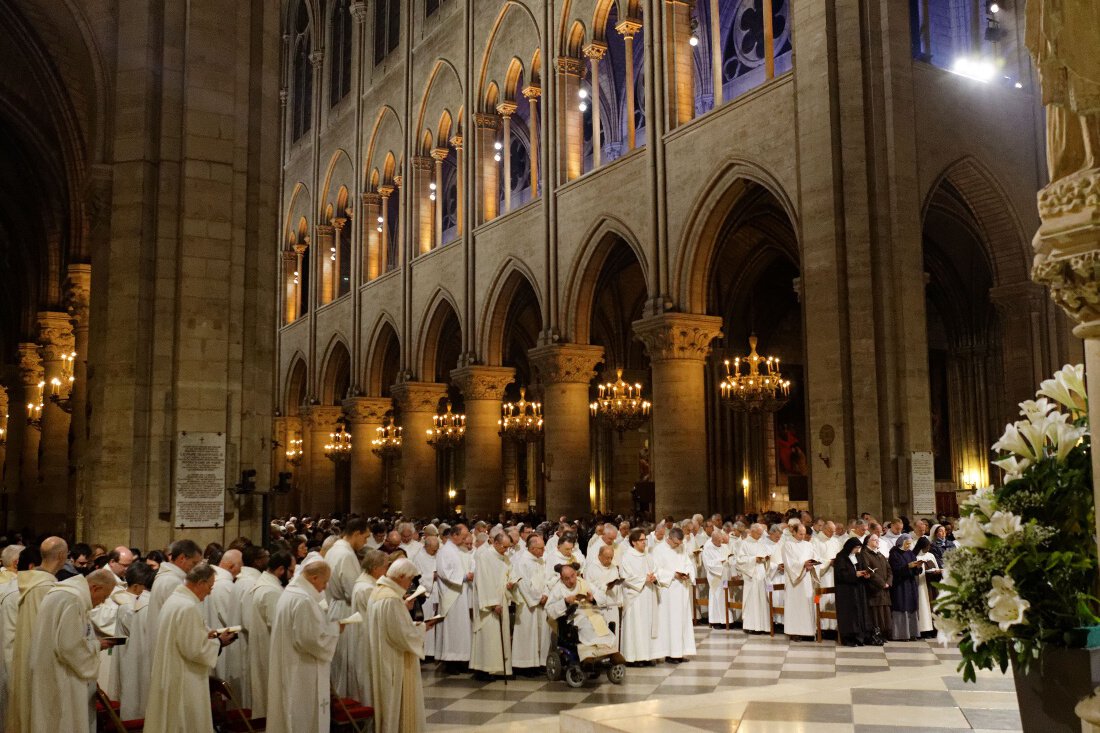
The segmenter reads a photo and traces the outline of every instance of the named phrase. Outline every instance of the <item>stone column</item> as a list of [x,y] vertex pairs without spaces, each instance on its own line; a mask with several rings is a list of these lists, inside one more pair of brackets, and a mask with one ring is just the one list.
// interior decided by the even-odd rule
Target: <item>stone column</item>
[[652,472],[655,484],[656,515],[690,516],[693,512],[707,512],[706,430],[704,406],[704,363],[714,338],[721,336],[722,318],[704,315],[667,313],[633,322],[635,337],[643,342],[651,361],[653,416]]
[[[23,438],[21,446],[19,497],[17,503],[18,522],[29,522],[34,520],[30,513],[36,509],[39,484],[39,449],[41,438],[41,424],[34,426],[27,423],[23,431]],[[38,345],[33,343],[20,343],[18,346],[20,375],[23,387],[23,404],[21,412],[22,418],[29,418],[29,406],[36,404],[42,394],[44,373]]]
[[617,24],[616,29],[624,39],[625,49],[625,76],[626,82],[625,111],[627,126],[627,136],[628,150],[633,150],[636,145],[635,105],[634,64],[633,44],[635,35],[642,29],[641,23],[635,20],[627,19]]
[[434,247],[443,246],[443,204],[444,200],[443,191],[443,164],[449,154],[449,148],[433,148],[431,156],[434,160],[434,215]]
[[75,508],[75,537],[84,537],[84,513],[86,474],[86,451],[88,432],[87,405],[87,359],[89,343],[89,313],[91,278],[91,266],[84,264],[69,265],[66,289],[66,301],[74,338],[74,349],[76,356],[73,366],[74,381],[70,395],[71,422],[70,459],[70,492]]
[[668,81],[669,97],[669,128],[673,129],[691,120],[694,116],[695,79],[694,54],[689,42],[691,33],[690,19],[694,1],[689,4],[684,0],[665,0],[667,16]]
[[395,186],[381,185],[378,190],[381,198],[380,211],[382,231],[379,236],[378,260],[379,274],[384,274],[397,265],[389,261],[389,243],[392,236],[391,227],[388,214],[389,208],[389,200],[395,190]]
[[494,159],[495,149],[500,123],[499,117],[494,114],[479,113],[474,115],[475,131],[475,157],[477,164],[478,189],[477,194],[480,198],[481,223],[486,223],[496,218],[499,212],[499,201],[497,197],[499,178],[499,165]]
[[301,255],[293,250],[282,250],[282,257],[284,288],[284,302],[283,315],[285,324],[291,323],[297,319],[299,298],[298,293],[299,284],[300,262]]
[[512,186],[511,173],[511,155],[510,151],[511,135],[511,116],[517,111],[517,105],[513,102],[503,102],[497,105],[497,112],[501,116],[503,128],[502,141],[502,157],[504,202],[503,213],[511,212],[511,190]]
[[467,423],[464,446],[465,460],[466,513],[471,516],[494,517],[504,506],[501,440],[497,433],[505,387],[514,380],[515,369],[506,367],[468,366],[451,371],[452,380],[463,393]]
[[447,394],[447,385],[440,383],[406,381],[391,386],[391,393],[400,413],[400,422],[403,428],[403,437],[401,463],[402,471],[402,485],[400,495],[392,499],[392,509],[403,511],[406,516],[427,516],[436,512],[443,503],[436,481],[436,451],[426,442],[427,432],[433,425],[432,417],[438,412],[439,403]]
[[536,85],[530,85],[522,89],[523,96],[528,100],[529,108],[529,119],[528,123],[530,146],[530,181],[531,199],[538,197],[539,163],[539,136],[538,101],[541,94],[541,88]]
[[380,514],[385,500],[385,490],[382,459],[373,453],[371,442],[375,439],[377,428],[381,427],[386,413],[393,408],[392,399],[379,397],[353,397],[344,400],[342,405],[353,435],[351,463],[351,498],[350,511],[364,516],[376,516]]
[[723,48],[720,18],[720,0],[709,0],[710,28],[710,37],[709,41],[711,61],[713,108],[719,107],[723,102]]
[[589,386],[595,373],[593,368],[603,360],[603,348],[598,346],[571,344],[555,344],[536,347],[528,351],[533,366],[538,370],[543,388],[544,443],[543,460],[548,467],[546,474],[546,516],[551,517],[583,515],[591,511],[589,491],[591,462],[590,450]]
[[409,195],[403,184],[403,175],[395,175],[393,179],[395,192],[398,198],[397,211],[399,216],[396,228],[397,246],[395,250],[395,260],[390,266],[394,269],[402,267],[406,262],[409,255],[405,243],[405,229],[407,225],[405,213],[405,196]]
[[464,177],[463,172],[463,138],[460,134],[451,138],[450,143],[455,148],[456,154],[456,166],[457,170],[456,181],[456,236],[461,237],[463,218],[463,181]]
[[558,127],[562,134],[557,147],[558,153],[559,179],[564,183],[581,176],[583,172],[583,116],[579,109],[578,94],[580,87],[580,80],[584,71],[582,62],[578,59],[570,57],[559,57],[555,60],[559,86]]
[[381,259],[380,245],[383,239],[384,221],[382,212],[383,200],[380,194],[376,192],[370,192],[362,194],[363,212],[363,240],[365,244],[363,248],[363,270],[366,281],[370,281],[378,277],[381,273]]
[[[338,406],[311,405],[304,415],[303,467],[307,469],[305,473],[305,484],[302,488],[302,502],[301,511],[314,515],[333,512],[336,506],[335,471],[334,463],[324,455],[324,446],[330,442],[330,436],[336,430],[337,420],[342,416],[342,408]],[[357,437],[353,432],[353,447]]]
[[[335,216],[331,223],[333,227],[333,241],[329,260],[332,265],[333,299],[337,299],[344,294],[342,277],[343,261],[343,238],[348,236],[344,232],[348,219],[342,216]],[[350,280],[348,289],[350,293]]]
[[10,404],[9,389],[4,386],[0,385],[0,495],[4,495],[0,502],[0,511],[4,512],[0,516],[7,526],[11,526],[8,515],[8,495],[6,477],[4,473],[7,461],[7,448],[10,437],[9,429],[13,421],[10,420],[9,408]]
[[69,438],[70,416],[58,403],[51,400],[53,379],[61,380],[60,397],[68,396],[70,387],[67,376],[63,374],[65,359],[74,351],[74,338],[69,316],[66,312],[40,311],[38,317],[40,347],[39,351],[42,361],[45,400],[42,413],[41,442],[39,453],[39,470],[40,486],[34,502],[34,525],[39,531],[55,533],[71,532],[74,527],[65,520],[73,502],[69,489]]
[[317,224],[315,228],[317,266],[313,268],[315,288],[315,303],[320,306],[331,302],[335,297],[335,228],[331,225],[326,225]]
[[424,254],[432,250],[434,229],[433,222],[434,207],[430,199],[430,187],[433,177],[434,163],[431,157],[423,156],[415,156],[412,160],[412,171],[413,179],[410,194],[413,198],[413,216],[415,240],[413,244],[415,251],[419,254]]
[[584,55],[589,59],[591,75],[590,83],[591,87],[592,120],[592,133],[591,137],[593,149],[592,168],[598,168],[601,164],[601,121],[599,71],[599,62],[607,52],[607,46],[602,43],[592,42],[583,49]]

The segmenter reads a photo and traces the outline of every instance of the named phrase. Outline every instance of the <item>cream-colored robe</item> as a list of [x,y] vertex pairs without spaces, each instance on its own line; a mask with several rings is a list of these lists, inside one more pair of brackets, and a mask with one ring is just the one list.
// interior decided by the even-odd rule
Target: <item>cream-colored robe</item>
[[364,571],[355,583],[352,601],[352,612],[359,612],[364,622],[357,625],[357,636],[358,648],[352,655],[356,666],[355,677],[355,687],[350,696],[365,705],[370,705],[373,698],[371,682],[369,630],[366,623],[369,613],[370,600],[377,583],[373,576]]
[[338,640],[341,635],[338,623],[328,619],[320,604],[323,596],[310,585],[304,575],[299,575],[286,588],[278,600],[271,632],[271,658],[279,661],[270,665],[267,689],[267,733],[308,733],[329,731],[331,716],[331,698],[330,671]]
[[[199,599],[186,585],[176,587],[160,609],[155,641],[144,729],[145,733],[194,733],[211,731],[213,727],[208,680],[217,660],[221,646],[219,640],[209,638]],[[154,584],[154,595],[160,579],[159,575]]]
[[784,605],[784,632],[789,636],[816,636],[816,618],[814,606],[816,570],[804,568],[804,562],[813,558],[813,550],[811,542],[792,540],[783,545],[782,555],[784,567],[785,584]]
[[730,548],[728,544],[716,545],[710,539],[703,546],[700,554],[701,566],[706,576],[709,591],[708,598],[708,623],[713,624],[725,624],[729,618],[727,611],[726,592],[726,584],[729,579]]
[[758,558],[769,559],[772,549],[761,540],[755,540],[751,536],[741,542],[737,559],[737,568],[744,582],[742,602],[743,606],[742,619],[744,631],[767,632],[771,630],[767,589],[769,573],[766,562],[759,562]]
[[559,620],[565,615],[569,607],[565,599],[571,596],[576,596],[576,610],[572,619],[578,634],[578,655],[581,661],[610,654],[615,651],[615,639],[604,618],[594,603],[589,603],[586,598],[592,589],[584,578],[577,578],[574,587],[570,589],[560,581],[551,591],[546,606],[547,617]]
[[13,648],[20,595],[17,578],[14,578],[0,586],[0,724],[7,719],[10,672],[12,666]]
[[[90,619],[98,634],[104,636],[117,636],[116,624],[117,615],[121,607],[131,602],[135,597],[126,591],[126,584],[116,577],[116,590],[102,603],[90,611]],[[117,676],[117,656],[120,648],[110,648],[99,652],[100,667],[97,677],[97,682],[111,700],[119,700],[119,682]]]
[[468,561],[472,563],[470,555],[448,540],[437,553],[437,585],[440,602],[438,613],[445,617],[436,628],[437,658],[441,661],[469,661],[471,648],[470,589],[472,582],[466,580]]
[[[684,544],[674,550],[666,541],[656,546],[652,552],[661,598],[658,610],[659,627],[653,653],[655,658],[668,657],[679,658],[696,654],[696,648],[693,629],[693,599],[695,574],[694,558],[685,550]],[[676,572],[686,574],[686,579],[676,579]]]
[[[184,584],[186,574],[177,566],[169,562],[164,562],[160,565],[151,590],[151,594],[145,618],[145,635],[149,644],[155,646],[158,635],[160,610],[172,595],[176,589]],[[144,656],[142,672],[145,678],[149,679],[152,673],[153,653],[149,653]],[[200,603],[199,608],[200,614],[204,612],[204,606]],[[144,717],[144,711],[139,717]]]
[[[325,593],[329,603],[328,620],[338,621],[351,615],[351,606],[355,583],[361,572],[359,559],[348,541],[341,538],[335,542],[323,559],[333,570]],[[332,662],[332,689],[342,697],[353,696],[358,684],[355,678],[356,663],[353,656],[358,646],[358,624],[347,627],[339,636]]]
[[93,607],[88,583],[84,576],[78,575],[56,584],[45,596],[34,623],[30,660],[32,695],[31,706],[31,732],[36,733],[96,732],[93,699],[100,663],[98,655],[99,647],[89,615]]
[[426,730],[420,663],[423,656],[424,625],[413,622],[405,605],[401,587],[387,577],[380,579],[371,597],[367,631],[370,642],[375,733],[420,733]]
[[623,601],[622,628],[620,632],[620,649],[627,662],[646,661],[656,658],[655,650],[658,627],[659,591],[656,583],[646,583],[647,574],[655,573],[655,566],[651,555],[629,547],[624,552],[620,566],[620,574],[623,579]]
[[[438,547],[436,554],[432,555],[422,548],[422,551],[418,552],[413,560],[420,572],[420,585],[425,587],[430,591],[423,606],[424,617],[429,618],[439,613],[440,600],[439,595],[439,588],[436,578]],[[427,631],[425,638],[425,657],[435,657],[438,653],[438,641],[437,632],[438,626],[434,626]]]
[[[225,678],[243,708],[255,708],[252,703],[251,682],[248,645],[250,637],[247,633],[242,633],[236,641],[225,649],[222,656],[226,658]],[[255,584],[261,575],[260,571],[252,567],[243,567],[232,586],[233,599],[231,606],[234,620],[229,625],[244,625],[243,598]]]
[[593,563],[588,563],[586,570],[586,579],[595,599],[597,607],[615,638],[615,651],[619,650],[619,633],[621,629],[622,583],[617,583],[608,590],[608,584],[621,578],[619,568],[614,563],[609,567],[604,566],[597,560]]
[[[219,566],[214,566],[215,582],[211,592],[203,602],[204,618],[209,630],[241,625],[239,609],[236,605],[233,591],[235,579],[229,571]],[[229,674],[228,666],[230,655],[228,646],[219,656],[215,669],[215,676],[227,681]],[[239,688],[233,687],[234,694],[239,695]],[[231,646],[236,646],[239,640]]]
[[254,719],[266,716],[267,704],[267,692],[271,639],[271,629],[274,621],[276,605],[283,591],[282,582],[274,575],[264,572],[242,597],[242,612],[243,626],[242,635],[248,637],[248,658],[247,671],[250,677],[251,708]]
[[544,558],[536,558],[529,553],[524,553],[519,560],[512,560],[513,579],[519,579],[513,590],[516,608],[512,642],[512,663],[514,667],[527,668],[544,666],[550,649],[551,636],[544,604],[540,605],[541,598],[548,594],[548,580],[552,572],[546,565]]
[[[473,633],[470,668],[492,674],[512,675],[510,626],[510,593],[508,589],[511,568],[509,559],[495,549],[482,553],[475,571],[474,590],[476,601],[473,623]],[[492,611],[494,606],[500,606],[502,610],[499,616]]]
[[149,685],[148,677],[143,673],[146,658],[151,658],[153,653],[152,641],[147,634],[147,614],[151,595],[151,591],[144,591],[134,601],[121,607],[116,617],[115,629],[117,635],[127,637],[127,644],[115,648],[115,659],[117,666],[117,678],[120,683],[119,689],[120,717],[123,721],[141,718],[146,707]]
[[31,703],[34,697],[30,671],[30,662],[33,627],[42,602],[46,595],[57,583],[56,577],[47,571],[29,570],[18,573],[17,580],[20,592],[19,607],[16,624],[10,680],[11,693],[9,699],[7,733],[28,733],[31,729]]

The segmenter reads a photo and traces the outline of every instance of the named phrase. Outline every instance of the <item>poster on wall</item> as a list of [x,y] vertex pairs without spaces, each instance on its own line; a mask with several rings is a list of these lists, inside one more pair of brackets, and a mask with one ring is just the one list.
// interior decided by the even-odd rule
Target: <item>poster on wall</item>
[[177,438],[174,483],[174,526],[180,528],[220,527],[224,522],[224,511],[226,475],[226,441],[224,433],[185,432],[179,433]]
[[935,470],[933,452],[915,451],[911,453],[911,492],[912,510],[915,515],[928,514],[934,514],[936,509],[935,482]]

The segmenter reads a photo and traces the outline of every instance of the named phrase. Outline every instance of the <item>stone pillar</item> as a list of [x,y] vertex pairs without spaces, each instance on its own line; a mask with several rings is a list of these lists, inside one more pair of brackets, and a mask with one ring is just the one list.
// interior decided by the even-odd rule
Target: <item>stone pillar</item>
[[503,102],[497,105],[497,112],[501,116],[503,128],[502,141],[502,157],[504,202],[503,213],[511,212],[511,191],[513,183],[511,179],[511,155],[510,151],[511,143],[511,116],[517,111],[517,105],[513,102]]
[[434,148],[430,154],[434,161],[434,214],[434,247],[443,246],[443,204],[444,200],[443,191],[443,164],[449,154],[449,148]]
[[497,195],[499,180],[499,165],[494,159],[495,149],[500,123],[499,117],[494,114],[479,113],[474,115],[475,131],[475,153],[477,164],[476,170],[479,182],[477,194],[480,198],[481,223],[486,223],[496,218],[499,212],[499,202]]
[[414,250],[419,254],[424,254],[432,250],[434,229],[433,220],[434,207],[430,199],[430,185],[433,179],[434,163],[431,157],[423,156],[415,156],[412,160],[412,174],[413,178],[410,194],[413,198],[413,216],[415,240],[413,244]]
[[398,197],[398,220],[395,232],[397,244],[393,263],[386,263],[393,269],[402,267],[406,262],[409,255],[406,248],[405,239],[406,218],[405,213],[405,197],[409,194],[403,185],[403,175],[396,175],[393,177],[394,183],[394,189]]
[[284,304],[283,315],[285,324],[291,323],[297,319],[298,313],[299,297],[298,293],[299,285],[300,262],[301,256],[295,250],[282,250],[282,256],[284,291]]
[[383,504],[386,500],[382,459],[373,453],[371,441],[375,440],[377,428],[381,427],[386,413],[392,409],[393,403],[390,398],[372,397],[353,397],[344,400],[342,405],[353,435],[351,463],[351,497],[350,512],[366,516],[376,516],[381,513]]
[[704,315],[668,313],[634,321],[633,328],[636,337],[644,343],[651,362],[653,415],[652,471],[655,484],[655,507],[657,515],[671,514],[679,518],[697,512],[708,513],[706,444],[704,363],[714,338],[721,336],[722,318]]
[[[341,216],[336,216],[331,223],[333,227],[333,242],[329,260],[332,264],[333,294],[333,300],[345,294],[342,277],[343,263],[343,246],[344,238],[351,235],[344,233],[348,218]],[[350,280],[347,291],[350,292]]]
[[403,436],[401,463],[402,470],[401,493],[392,499],[392,509],[403,511],[406,516],[427,516],[436,512],[444,503],[437,486],[436,461],[435,450],[426,442],[427,432],[433,425],[432,417],[438,412],[439,403],[447,394],[447,385],[440,383],[406,381],[391,386],[391,393],[400,413]]
[[[303,467],[307,469],[305,485],[302,491],[302,502],[301,511],[315,516],[319,513],[326,514],[336,510],[335,465],[324,455],[324,446],[330,442],[330,436],[336,430],[337,420],[342,416],[342,408],[338,406],[311,405],[304,417]],[[357,436],[353,433],[353,448]]]
[[529,119],[528,123],[530,146],[530,181],[531,199],[537,198],[538,194],[539,166],[539,135],[538,100],[541,94],[541,88],[536,85],[530,85],[522,89],[523,96],[528,100],[529,108]]
[[674,129],[694,118],[695,79],[694,54],[689,42],[691,34],[690,21],[694,1],[689,4],[684,0],[666,0],[667,21],[668,76],[669,104],[669,129]]
[[382,231],[384,231],[384,220],[382,212],[383,200],[380,194],[376,192],[369,192],[362,195],[362,199],[364,215],[363,220],[363,271],[366,281],[370,281],[378,277],[382,273],[381,264],[382,260],[381,253]]
[[504,506],[501,440],[497,433],[505,387],[514,380],[515,370],[507,367],[469,366],[451,371],[452,380],[463,393],[466,414],[465,465],[466,513],[483,517],[494,517]]
[[558,124],[561,136],[557,147],[558,153],[559,181],[567,182],[583,174],[583,116],[578,107],[580,80],[584,71],[582,62],[578,59],[570,57],[557,57],[556,62],[559,89]]
[[592,42],[583,49],[584,55],[589,59],[590,67],[591,102],[592,106],[592,133],[591,137],[593,149],[592,166],[593,170],[601,166],[601,119],[599,73],[599,62],[607,52],[607,46],[602,43]]
[[720,18],[720,0],[709,0],[710,28],[710,37],[709,41],[711,61],[713,108],[719,107],[723,102],[723,48]]
[[464,186],[463,182],[464,178],[463,169],[463,138],[460,134],[452,137],[450,141],[456,152],[456,166],[457,170],[456,181],[456,236],[461,236],[463,219],[463,194]]
[[66,301],[74,338],[74,349],[76,356],[73,366],[74,381],[70,395],[71,416],[70,447],[70,492],[75,508],[75,537],[84,537],[84,514],[86,479],[86,452],[88,432],[87,401],[87,358],[89,343],[89,312],[91,281],[91,266],[84,264],[73,264],[68,267],[68,278],[66,288]]
[[389,200],[395,190],[395,186],[381,185],[379,189],[382,222],[381,223],[382,231],[379,236],[379,248],[378,252],[379,274],[384,274],[397,265],[389,261],[389,243],[392,236],[391,225],[388,214],[389,210]]
[[[32,425],[28,422],[24,430],[21,446],[19,495],[17,503],[18,522],[29,522],[33,520],[31,513],[35,510],[39,485],[39,449],[41,438],[41,424]],[[20,343],[18,347],[20,376],[23,387],[23,402],[21,417],[30,419],[30,406],[37,404],[43,389],[44,372],[37,343]]]
[[593,368],[603,360],[603,348],[598,346],[571,344],[556,344],[536,347],[528,351],[533,366],[538,370],[543,388],[544,443],[543,460],[548,468],[546,475],[546,517],[583,515],[591,512],[589,485],[591,480],[589,394],[589,385],[595,373]]
[[627,127],[627,136],[628,150],[633,150],[636,144],[635,107],[634,62],[633,44],[635,35],[642,29],[642,24],[634,20],[627,19],[617,24],[616,29],[624,39],[625,49],[625,82],[626,86],[625,93],[625,111]]
[[68,377],[63,374],[65,360],[74,351],[74,338],[69,316],[66,312],[40,311],[38,315],[39,351],[42,361],[45,400],[42,413],[41,442],[39,453],[39,471],[40,485],[34,501],[34,526],[40,531],[66,535],[75,528],[65,519],[73,503],[69,488],[69,439],[70,417],[57,402],[51,400],[53,380],[60,379],[59,395],[66,398],[69,393]]
[[12,423],[10,419],[9,408],[11,401],[8,387],[0,385],[0,517],[5,522],[5,526],[12,526],[9,521],[8,513],[7,478],[4,473],[7,463],[7,448],[10,438],[9,430]]
[[315,303],[320,306],[331,302],[335,297],[335,228],[331,225],[323,225],[319,224],[315,226],[316,254],[316,267],[313,268],[316,298]]

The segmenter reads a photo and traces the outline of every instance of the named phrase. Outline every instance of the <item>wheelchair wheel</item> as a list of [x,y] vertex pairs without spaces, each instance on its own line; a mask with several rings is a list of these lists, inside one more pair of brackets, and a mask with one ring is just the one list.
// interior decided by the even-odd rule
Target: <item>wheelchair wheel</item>
[[625,665],[621,664],[614,664],[608,668],[606,675],[609,682],[620,686],[625,680]]
[[546,662],[546,675],[549,681],[554,682],[562,679],[563,669],[562,657],[558,651],[555,649],[549,652]]
[[565,680],[568,685],[573,688],[579,688],[583,686],[587,678],[585,671],[578,665],[569,666],[565,671]]

